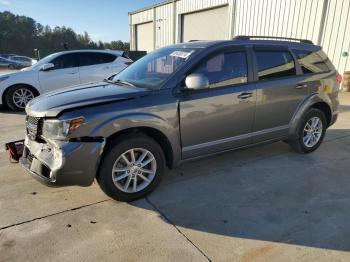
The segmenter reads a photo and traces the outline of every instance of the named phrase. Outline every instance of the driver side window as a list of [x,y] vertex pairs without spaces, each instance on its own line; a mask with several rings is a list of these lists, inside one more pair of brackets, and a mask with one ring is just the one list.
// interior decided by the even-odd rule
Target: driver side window
[[220,87],[236,85],[246,83],[248,79],[247,61],[246,54],[243,50],[239,52],[228,52],[220,53],[216,55],[211,57],[207,60],[200,64],[192,73],[196,73],[205,75],[209,81],[209,88],[213,88]]
[[65,54],[61,55],[58,57],[55,58],[50,62],[54,64],[54,69],[63,69],[77,67],[79,66],[79,61],[78,54],[74,54]]

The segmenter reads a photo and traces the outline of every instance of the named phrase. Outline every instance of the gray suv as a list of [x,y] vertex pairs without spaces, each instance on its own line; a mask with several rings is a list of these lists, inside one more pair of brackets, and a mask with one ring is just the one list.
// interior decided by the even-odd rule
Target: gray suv
[[115,76],[98,83],[92,83],[50,92],[32,100],[27,106],[25,147],[21,164],[33,177],[50,186],[65,186],[69,185],[90,186],[95,178],[105,194],[117,200],[129,201],[143,197],[152,191],[159,183],[166,167],[173,168],[185,161],[229,150],[283,140],[290,144],[295,151],[308,154],[320,146],[327,128],[336,121],[338,113],[338,97],[340,77],[332,64],[321,48],[306,40],[270,40],[247,37],[238,37],[234,40],[205,42],[199,41],[174,45],[157,50],[139,60]]

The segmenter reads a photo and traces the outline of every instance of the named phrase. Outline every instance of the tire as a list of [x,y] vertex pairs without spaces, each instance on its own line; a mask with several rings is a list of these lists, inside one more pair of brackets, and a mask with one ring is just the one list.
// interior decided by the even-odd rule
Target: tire
[[[11,87],[10,87],[8,91],[6,93],[5,98],[6,106],[9,108],[14,111],[24,111],[26,104],[32,99],[36,96],[36,92],[31,88],[25,85],[16,85]],[[23,100],[20,100],[22,96]],[[23,96],[20,95],[23,94]]]
[[[307,154],[305,153],[310,153],[314,151],[319,147],[323,140],[326,132],[327,126],[327,121],[324,113],[320,110],[315,108],[310,108],[304,115],[300,121],[298,125],[297,130],[293,138],[289,142],[290,146],[295,152],[302,153]],[[311,128],[313,123],[321,123],[322,126],[317,125],[316,128]],[[305,131],[305,129],[314,130],[309,132]]]
[[8,69],[13,70],[15,69],[15,66],[11,64],[9,66],[8,64]]
[[[120,137],[109,147],[101,162],[99,171],[97,175],[97,181],[101,189],[110,197],[116,200],[129,202],[144,197],[155,189],[160,182],[165,168],[165,158],[163,150],[158,143],[148,136],[141,134],[132,135]],[[143,167],[138,166],[145,151],[149,151],[141,162],[144,164],[154,157],[155,160]],[[133,150],[136,161],[134,166],[128,165],[122,155],[124,155],[131,164],[132,161],[131,150]],[[152,171],[154,173],[145,173],[140,170]],[[135,179],[136,177],[136,192],[134,185]],[[113,169],[118,169],[119,171],[112,172]],[[149,180],[149,181],[143,179],[141,175]]]

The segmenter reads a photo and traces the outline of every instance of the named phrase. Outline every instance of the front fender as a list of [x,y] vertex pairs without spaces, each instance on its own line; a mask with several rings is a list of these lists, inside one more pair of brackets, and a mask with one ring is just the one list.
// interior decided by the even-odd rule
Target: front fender
[[117,133],[124,131],[128,129],[137,128],[150,128],[155,130],[163,134],[168,140],[172,148],[173,154],[173,164],[176,165],[180,161],[181,155],[181,145],[179,133],[179,128],[178,124],[177,117],[173,117],[169,119],[165,119],[158,115],[152,113],[142,112],[132,113],[127,113],[116,116],[112,118],[108,118],[99,124],[91,131],[90,136],[95,137],[102,137],[107,138]]
[[299,105],[296,111],[293,116],[289,125],[290,126],[288,135],[291,137],[297,132],[298,125],[301,120],[303,115],[315,104],[321,102],[326,103],[332,111],[332,104],[330,99],[326,94],[320,93],[314,93],[304,99]]
[[[2,82],[0,82],[0,98],[5,98],[3,97],[8,88],[9,88],[15,85],[27,85],[32,87],[37,90],[39,94],[42,94],[42,90],[39,83],[37,71],[33,72],[31,71],[30,73],[19,71],[21,72],[12,73],[8,74],[9,78]],[[0,105],[2,101],[0,101]]]

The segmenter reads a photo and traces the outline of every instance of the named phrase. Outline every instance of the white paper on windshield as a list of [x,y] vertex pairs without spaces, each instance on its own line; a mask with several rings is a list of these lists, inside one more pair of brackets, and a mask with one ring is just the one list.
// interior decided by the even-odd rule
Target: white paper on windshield
[[192,54],[192,50],[191,52],[181,51],[175,51],[171,53],[170,56],[179,57],[185,59],[186,59]]

